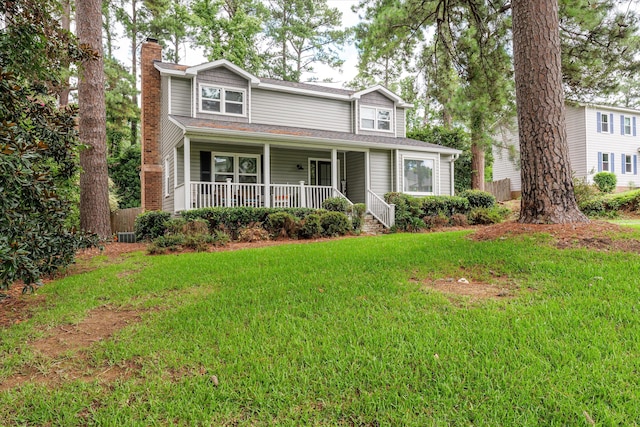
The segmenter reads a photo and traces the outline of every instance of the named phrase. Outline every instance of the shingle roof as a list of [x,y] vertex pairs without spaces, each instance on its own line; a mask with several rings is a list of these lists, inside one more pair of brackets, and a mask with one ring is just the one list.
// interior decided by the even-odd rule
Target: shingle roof
[[213,133],[217,130],[222,131],[230,131],[239,135],[245,134],[258,133],[296,137],[303,139],[320,139],[338,143],[352,143],[368,147],[379,145],[383,146],[397,146],[397,148],[418,149],[422,151],[434,151],[455,154],[461,151],[442,146],[408,138],[400,138],[357,134],[342,132],[310,129],[287,126],[282,126],[248,123],[241,123],[218,120],[204,119],[173,115],[169,115],[173,120],[186,130],[192,132],[198,130],[209,133]]
[[274,79],[268,78],[260,78],[260,83],[266,83],[286,87],[316,91],[321,92],[339,94],[348,96],[356,92],[352,90],[350,90],[325,86],[318,84],[314,84],[293,82]]

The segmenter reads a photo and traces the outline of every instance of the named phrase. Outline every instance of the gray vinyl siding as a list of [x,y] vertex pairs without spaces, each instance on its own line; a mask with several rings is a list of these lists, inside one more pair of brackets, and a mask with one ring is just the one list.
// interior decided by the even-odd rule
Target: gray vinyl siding
[[[586,132],[587,130],[585,120],[585,107],[577,107],[566,106],[566,112],[567,140],[572,171],[574,172],[576,177],[582,178],[586,178],[588,174],[587,163],[587,146],[586,141],[587,137]],[[595,127],[595,111],[593,112],[594,118],[593,122]]]
[[251,122],[261,124],[269,124],[314,129],[347,132],[351,132],[351,103],[347,101],[335,100],[305,95],[301,95],[255,88],[252,91]]
[[451,156],[444,155],[440,155],[440,195],[451,195]]
[[192,116],[192,85],[191,87],[192,80],[173,77],[170,77],[171,81],[171,114],[177,115],[188,116]]
[[[160,131],[160,160],[163,171],[163,175],[161,185],[163,186],[162,193],[162,208],[164,211],[173,212],[174,208],[173,168],[173,148],[181,139],[183,134],[181,129],[168,119],[168,108],[169,100],[168,83],[169,77],[161,77],[161,108]],[[164,188],[167,175],[171,180],[168,196],[165,196],[166,193]],[[165,159],[169,158],[169,170],[165,170]]]
[[200,158],[199,151],[205,151],[219,153],[246,154],[262,155],[262,146],[251,146],[233,145],[192,141],[191,144],[191,152],[190,177],[191,181],[200,181]]
[[184,184],[184,146],[181,146],[177,148],[176,153],[177,159],[176,157],[177,175],[177,185],[181,185]]
[[510,188],[512,192],[521,191],[521,181],[519,163],[520,159],[519,148],[519,139],[517,129],[513,130],[504,129],[500,135],[496,136],[502,146],[513,146],[516,154],[514,159],[510,159],[510,149],[499,147],[492,145],[492,151],[494,159],[492,170],[493,174],[492,177],[493,181],[498,181],[506,178],[510,179]]
[[360,152],[346,152],[347,174],[347,197],[354,203],[365,203],[365,162],[364,153]]
[[385,193],[391,191],[391,155],[389,151],[378,151],[372,150],[369,155],[370,167],[370,182],[371,190],[380,197],[383,197]]
[[[196,78],[197,87],[196,94],[196,117],[206,119],[216,119],[234,122],[240,122],[245,123],[249,122],[248,113],[251,103],[251,97],[249,87],[249,82],[243,77],[224,67],[219,67],[211,70],[200,71]],[[245,117],[222,114],[204,113],[200,112],[200,84],[206,84],[217,85],[225,88],[234,89],[241,89],[245,91]]]
[[[394,133],[393,124],[397,115],[394,106],[394,102],[378,91],[374,91],[364,95],[360,99],[358,105],[358,115],[356,123],[358,127],[358,133],[362,135],[366,135],[383,136],[394,137]],[[367,130],[360,128],[360,107],[374,107],[391,109],[394,116],[392,119],[391,132],[387,131]]]
[[[298,184],[302,181],[309,185],[309,159],[322,159],[331,160],[331,153],[326,151],[315,151],[280,148],[271,148],[271,183],[278,184]],[[304,170],[298,170],[297,165],[301,165]]]
[[406,137],[406,125],[405,108],[396,108],[395,113],[396,127],[396,131],[397,137],[402,138]]

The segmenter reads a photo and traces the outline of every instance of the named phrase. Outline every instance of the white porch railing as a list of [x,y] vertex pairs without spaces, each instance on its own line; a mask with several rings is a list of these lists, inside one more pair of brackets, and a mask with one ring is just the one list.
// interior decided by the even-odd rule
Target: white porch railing
[[[265,205],[265,184],[257,184],[233,183],[229,180],[223,183],[215,182],[191,182],[191,201],[190,208],[194,209],[206,207],[260,207]],[[270,206],[285,208],[311,208],[320,209],[324,200],[330,197],[346,197],[337,190],[330,186],[310,186],[301,181],[298,185],[286,184],[270,184]],[[176,198],[179,195],[176,189]],[[184,192],[181,199],[184,200]]]
[[367,210],[379,221],[388,228],[392,227],[395,223],[395,205],[386,203],[382,198],[370,190],[367,190]]

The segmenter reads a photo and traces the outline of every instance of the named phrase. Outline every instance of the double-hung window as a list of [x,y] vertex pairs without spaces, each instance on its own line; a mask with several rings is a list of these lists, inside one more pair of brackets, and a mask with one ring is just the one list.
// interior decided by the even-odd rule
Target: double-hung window
[[392,120],[392,109],[369,107],[360,107],[360,128],[364,130],[377,130],[391,132],[392,128],[391,124]]
[[214,182],[225,182],[228,178],[237,183],[259,183],[260,179],[259,166],[259,155],[221,154],[215,153],[213,157]]
[[636,136],[636,116],[629,116],[621,115],[621,134],[629,136]]
[[601,132],[605,133],[609,133],[609,117],[607,114],[603,113],[604,114],[600,114],[600,124]]
[[610,170],[609,163],[609,153],[602,153],[601,156],[601,170],[604,171],[608,171]]
[[625,155],[624,158],[624,169],[625,173],[633,173],[632,155]]
[[245,116],[245,91],[238,89],[231,89],[209,85],[200,85],[200,111],[207,113],[215,113],[228,115]]
[[626,135],[631,135],[632,128],[631,123],[631,117],[627,117],[623,116],[623,134]]

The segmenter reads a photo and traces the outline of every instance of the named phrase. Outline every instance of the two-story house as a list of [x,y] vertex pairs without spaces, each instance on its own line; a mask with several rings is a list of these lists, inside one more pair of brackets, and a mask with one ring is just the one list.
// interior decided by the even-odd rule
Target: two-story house
[[406,138],[405,111],[412,106],[382,86],[355,91],[257,77],[223,59],[192,67],[161,62],[161,47],[152,39],[143,44],[141,56],[142,82],[142,207],[148,210],[163,210],[175,213],[183,210],[213,206],[320,207],[327,197],[345,197],[353,203],[365,203],[368,211],[389,227],[393,221],[393,208],[385,203],[382,196],[389,191],[398,191],[416,195],[452,195],[454,190],[454,163],[461,151]]
[[[593,182],[592,178],[594,174],[605,170],[616,174],[618,189],[635,188],[640,187],[640,175],[638,175],[638,153],[640,149],[640,140],[636,127],[640,111],[631,109],[588,104],[566,104],[567,138],[571,167],[575,177]],[[493,146],[494,159],[493,174],[494,181],[509,178],[511,182],[511,191],[516,193],[521,191],[521,182],[519,166],[519,140],[517,132],[506,131],[502,138],[502,147]],[[508,146],[513,146],[515,157],[509,154]]]

